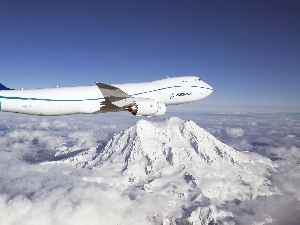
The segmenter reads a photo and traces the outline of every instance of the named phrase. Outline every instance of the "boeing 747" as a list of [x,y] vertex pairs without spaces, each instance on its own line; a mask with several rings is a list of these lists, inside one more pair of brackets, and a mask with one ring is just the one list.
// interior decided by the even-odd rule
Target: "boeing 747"
[[191,102],[199,100],[208,96],[213,92],[213,88],[196,76],[183,76],[163,79],[149,82],[137,83],[113,84],[106,84],[98,82],[94,85],[88,86],[60,87],[54,88],[46,88],[22,90],[16,90],[8,88],[0,84],[0,111],[36,115],[52,116],[63,115],[77,114],[81,113],[86,114],[92,114],[105,112],[122,111],[128,111],[134,115],[139,116],[158,116],[166,114],[166,105],[173,105]]

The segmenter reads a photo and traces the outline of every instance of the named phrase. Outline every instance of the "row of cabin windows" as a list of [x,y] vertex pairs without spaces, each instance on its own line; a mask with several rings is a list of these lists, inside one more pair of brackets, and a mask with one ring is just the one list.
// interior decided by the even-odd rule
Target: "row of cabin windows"
[[[199,78],[194,80],[197,81],[197,80],[200,81],[202,80]],[[185,80],[184,80],[183,82],[189,82]]]

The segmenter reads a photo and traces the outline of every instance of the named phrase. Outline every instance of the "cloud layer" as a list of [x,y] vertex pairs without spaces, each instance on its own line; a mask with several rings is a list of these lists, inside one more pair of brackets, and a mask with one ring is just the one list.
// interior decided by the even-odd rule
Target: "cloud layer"
[[[101,182],[102,176],[100,171],[93,171],[64,164],[53,164],[44,162],[56,160],[55,153],[59,147],[71,148],[79,150],[98,146],[107,141],[114,133],[130,126],[139,119],[130,115],[119,113],[104,114],[91,116],[47,117],[35,117],[0,113],[0,122],[0,224],[50,224],[99,224],[99,221],[108,224],[148,224],[158,223],[162,218],[157,209],[165,203],[153,202],[151,194],[147,194],[144,198],[132,200],[130,195],[121,191],[118,187],[112,184]],[[282,224],[283,220],[295,225],[300,219],[300,193],[299,189],[300,173],[299,165],[300,159],[300,116],[295,114],[193,114],[184,113],[178,116],[184,119],[191,119],[225,143],[239,150],[245,150],[259,153],[272,159],[277,166],[276,172],[272,172],[269,178],[273,185],[280,191],[281,195],[270,196],[241,202],[227,202],[217,205],[223,209],[232,212],[234,221],[247,224],[252,221]],[[165,119],[162,117],[149,119],[157,121]],[[146,219],[156,214],[156,220]],[[94,180],[86,179],[94,176]]]

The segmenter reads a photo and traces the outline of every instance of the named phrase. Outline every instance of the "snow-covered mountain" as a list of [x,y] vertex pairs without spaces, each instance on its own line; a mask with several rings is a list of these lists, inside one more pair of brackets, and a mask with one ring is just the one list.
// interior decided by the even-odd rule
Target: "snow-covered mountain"
[[114,135],[106,144],[87,149],[78,149],[65,146],[60,147],[56,153],[56,163],[66,163],[81,167],[90,168],[93,172],[91,176],[84,178],[92,182],[104,182],[119,188],[133,201],[145,208],[146,220],[166,224],[189,222],[193,224],[207,224],[211,222],[223,222],[234,223],[233,215],[221,206],[226,202],[247,200],[269,195],[277,192],[275,188],[271,187],[268,178],[268,171],[274,169],[272,162],[268,159],[253,153],[237,151],[221,142],[192,121],[185,121],[178,118],[171,118],[161,122],[152,122],[141,120],[131,127]]

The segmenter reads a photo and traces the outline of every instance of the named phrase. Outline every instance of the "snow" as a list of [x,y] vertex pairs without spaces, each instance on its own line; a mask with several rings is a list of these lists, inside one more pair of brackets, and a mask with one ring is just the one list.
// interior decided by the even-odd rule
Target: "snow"
[[216,222],[225,220],[233,224],[232,213],[221,208],[220,205],[228,201],[239,201],[277,194],[278,190],[270,185],[270,181],[266,177],[275,167],[271,160],[267,158],[254,153],[237,151],[223,143],[192,121],[173,117],[161,122],[152,122],[145,120],[140,120],[134,125],[114,135],[106,144],[84,149],[75,146],[69,147],[65,145],[58,148],[55,155],[56,160],[42,164],[68,164],[80,168],[87,168],[94,172],[89,176],[84,177],[84,181],[109,184],[129,196],[131,200],[141,204],[141,210],[146,213],[146,220],[154,223],[173,224],[176,218],[183,221],[188,221],[194,224],[207,224],[212,221]]

